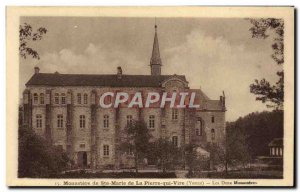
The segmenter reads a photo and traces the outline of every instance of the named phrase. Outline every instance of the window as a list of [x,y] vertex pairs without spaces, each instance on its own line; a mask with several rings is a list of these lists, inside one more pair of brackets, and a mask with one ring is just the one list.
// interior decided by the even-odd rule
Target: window
[[155,126],[155,116],[154,115],[150,115],[149,118],[149,128],[154,128]]
[[44,104],[44,93],[41,93],[40,96],[40,104]]
[[199,118],[198,118],[196,130],[196,135],[198,136],[202,136],[203,126],[202,120]]
[[81,104],[81,94],[79,92],[77,95],[77,103],[80,104]]
[[103,124],[104,128],[108,128],[109,126],[109,116],[108,115],[104,115]]
[[66,98],[65,93],[62,93],[61,96],[61,104],[66,104]]
[[57,115],[57,128],[63,128],[63,115]]
[[58,146],[57,144],[57,147],[59,151],[63,151],[63,145],[59,144]]
[[55,93],[54,101],[55,99],[54,103],[55,101],[55,104],[59,104],[59,94],[57,93]]
[[213,129],[211,129],[211,140],[215,140],[215,130]]
[[85,115],[80,115],[80,128],[85,128],[86,121],[85,120]]
[[84,104],[87,104],[88,102],[88,95],[86,94],[84,94]]
[[42,128],[42,115],[36,115],[36,127],[38,128]]
[[36,93],[34,93],[33,100],[34,100],[34,104],[38,104],[38,94]]
[[214,123],[215,121],[215,119],[213,115],[211,118],[211,122]]
[[177,136],[173,136],[172,139],[172,144],[177,147],[178,145],[178,137]]
[[178,118],[178,109],[172,109],[172,118],[173,120],[177,120]]
[[127,125],[128,127],[132,125],[133,120],[132,119],[132,115],[127,115]]
[[78,146],[81,148],[85,148],[85,144],[83,143]]
[[133,147],[130,145],[128,148],[128,155],[133,155]]
[[103,155],[105,156],[109,156],[109,145],[104,145],[103,148]]

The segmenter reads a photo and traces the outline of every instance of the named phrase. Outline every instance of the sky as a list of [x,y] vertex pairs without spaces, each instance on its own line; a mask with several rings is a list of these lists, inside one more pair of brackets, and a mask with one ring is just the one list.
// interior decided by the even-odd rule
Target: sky
[[[256,79],[265,78],[273,83],[277,81],[276,71],[281,68],[271,59],[272,49],[272,38],[262,39],[252,38],[249,29],[251,25],[247,19],[239,18],[157,18],[156,22],[158,26],[158,37],[162,62],[162,74],[170,75],[174,74],[185,75],[189,83],[190,88],[200,88],[212,99],[218,99],[224,90],[226,97],[226,121],[233,121],[252,112],[270,110],[265,105],[255,99],[255,95],[250,93],[249,86]],[[153,43],[155,19],[149,18],[68,17],[22,17],[20,22],[30,24],[34,30],[40,27],[45,27],[48,31],[41,41],[28,43],[31,47],[38,51],[41,60],[29,58],[20,60],[20,93],[25,89],[25,84],[34,73],[34,67],[38,65],[41,73],[54,73],[52,72],[79,74],[116,74],[118,65],[122,67],[123,74],[150,74],[150,60]]]

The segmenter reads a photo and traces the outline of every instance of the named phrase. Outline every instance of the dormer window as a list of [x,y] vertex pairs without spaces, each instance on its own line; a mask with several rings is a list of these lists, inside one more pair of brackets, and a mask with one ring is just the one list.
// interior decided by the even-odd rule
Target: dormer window
[[66,97],[65,93],[62,93],[61,96],[61,104],[64,104],[62,105],[66,104]]
[[34,104],[38,104],[38,94],[36,93],[34,93],[33,100]]
[[77,103],[80,104],[81,104],[81,94],[79,92],[77,95]]
[[84,104],[88,104],[88,95],[86,94],[84,94]]
[[56,93],[55,94],[54,100],[55,104],[59,104],[59,95],[60,94]]
[[41,93],[40,96],[40,104],[44,104],[44,93]]

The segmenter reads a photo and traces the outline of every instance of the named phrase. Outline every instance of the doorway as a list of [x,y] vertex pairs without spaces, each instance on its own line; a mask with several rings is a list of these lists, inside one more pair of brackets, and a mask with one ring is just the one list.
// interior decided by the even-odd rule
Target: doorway
[[77,155],[78,155],[78,166],[82,168],[86,168],[87,166],[87,152],[83,151],[79,151]]

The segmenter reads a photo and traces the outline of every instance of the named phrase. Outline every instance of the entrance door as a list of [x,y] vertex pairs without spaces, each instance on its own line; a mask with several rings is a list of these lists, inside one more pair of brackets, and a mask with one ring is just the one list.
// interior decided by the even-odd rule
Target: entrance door
[[77,162],[79,167],[83,168],[87,167],[87,152],[83,151],[79,152],[78,151],[77,158],[78,156],[78,160]]
[[147,157],[147,161],[148,165],[156,165],[156,157],[151,155],[150,155]]

